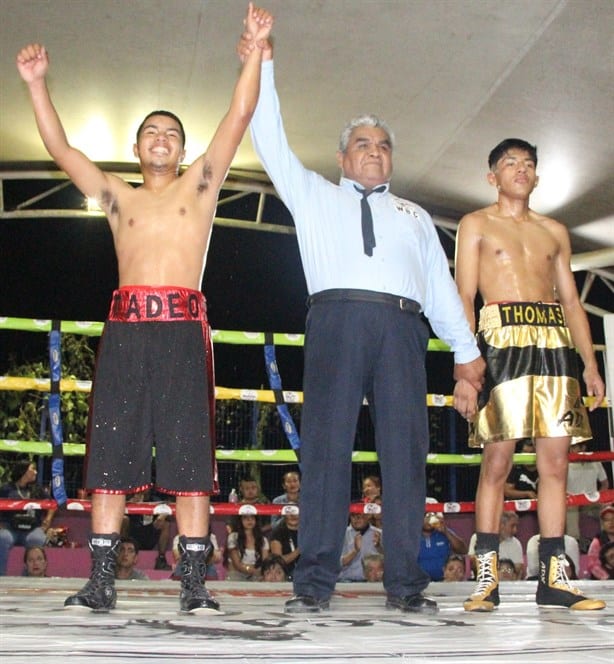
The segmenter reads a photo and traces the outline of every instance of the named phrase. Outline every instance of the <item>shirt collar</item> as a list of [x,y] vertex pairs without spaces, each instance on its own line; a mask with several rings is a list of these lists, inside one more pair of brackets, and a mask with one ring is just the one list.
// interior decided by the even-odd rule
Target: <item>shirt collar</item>
[[[355,186],[361,189],[365,189],[362,185],[348,178],[342,176],[340,179],[340,185],[343,189],[351,191],[358,195],[361,195],[356,191]],[[390,184],[388,181],[377,186],[384,186],[387,188],[381,192],[376,192],[372,195],[383,195],[388,193]]]

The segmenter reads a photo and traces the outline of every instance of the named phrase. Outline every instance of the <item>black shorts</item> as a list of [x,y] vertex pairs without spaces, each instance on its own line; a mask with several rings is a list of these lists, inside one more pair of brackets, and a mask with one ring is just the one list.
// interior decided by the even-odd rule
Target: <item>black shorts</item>
[[95,493],[132,493],[152,486],[151,466],[152,452],[155,446],[157,490],[168,494],[193,496],[217,493],[218,489],[215,454],[213,354],[204,296],[200,292],[182,288],[129,286],[115,291],[110,313],[104,329],[98,353],[89,417],[86,465],[86,488]]

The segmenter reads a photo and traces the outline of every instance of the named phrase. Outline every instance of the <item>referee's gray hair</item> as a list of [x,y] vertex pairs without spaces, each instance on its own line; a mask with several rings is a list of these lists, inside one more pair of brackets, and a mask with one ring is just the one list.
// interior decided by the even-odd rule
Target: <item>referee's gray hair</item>
[[359,127],[366,126],[380,128],[387,133],[392,148],[394,148],[395,139],[394,134],[386,122],[372,114],[364,114],[350,120],[343,129],[340,135],[339,144],[339,151],[345,153],[349,142],[350,136],[353,130]]

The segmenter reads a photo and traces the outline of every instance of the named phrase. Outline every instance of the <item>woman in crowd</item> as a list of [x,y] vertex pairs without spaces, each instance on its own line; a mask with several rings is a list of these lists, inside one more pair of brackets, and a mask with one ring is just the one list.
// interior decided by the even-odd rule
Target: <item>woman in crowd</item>
[[44,547],[40,546],[33,546],[26,548],[24,554],[24,569],[23,576],[32,577],[46,577],[48,564],[47,557]]
[[236,523],[236,529],[228,535],[225,553],[225,563],[228,569],[227,579],[232,580],[258,580],[261,576],[261,567],[263,562],[269,555],[269,542],[262,532],[261,528],[255,515],[243,514]]

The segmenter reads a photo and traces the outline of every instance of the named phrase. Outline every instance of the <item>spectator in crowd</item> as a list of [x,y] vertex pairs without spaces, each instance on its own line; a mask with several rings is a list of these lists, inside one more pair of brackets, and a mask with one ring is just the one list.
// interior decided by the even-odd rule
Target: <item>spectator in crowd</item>
[[384,569],[384,556],[380,553],[376,553],[372,554],[368,554],[362,558],[362,563],[364,578],[366,582],[377,582],[381,583],[383,581]]
[[[169,547],[171,522],[168,514],[161,513],[159,514],[129,514],[124,516],[122,524],[121,536],[125,538],[130,537],[138,543],[139,550],[150,550],[157,549],[158,553],[154,566],[155,570],[170,570],[171,568],[166,558],[166,552]],[[131,495],[130,502],[163,502],[154,499],[149,490]]]
[[602,569],[608,573],[607,580],[614,580],[614,541],[609,541],[600,548],[599,555],[599,559]]
[[362,482],[362,497],[364,502],[374,502],[376,498],[381,498],[382,492],[381,480],[379,476],[373,475],[369,475],[364,478]]
[[[567,484],[567,495],[593,494],[597,491],[606,491],[609,487],[608,478],[602,463],[593,461],[585,461],[581,462],[570,462],[568,467]],[[566,533],[583,544],[580,528],[580,515],[592,518],[597,522],[599,518],[599,506],[595,504],[576,506],[572,505],[567,507],[566,522]],[[587,451],[587,443],[583,442],[574,446],[573,453],[583,453]]]
[[238,517],[237,524],[237,529],[230,533],[227,540],[225,552],[225,564],[228,569],[227,579],[232,580],[258,580],[261,576],[261,568],[264,561],[269,556],[270,548],[268,539],[264,536],[256,515],[245,514]]
[[271,535],[270,548],[272,555],[281,557],[285,564],[289,578],[291,579],[295,567],[300,555],[298,543],[299,513],[297,508],[296,512],[292,512],[288,511],[282,518],[282,522],[274,528]]
[[362,513],[350,513],[350,523],[347,527],[343,544],[341,559],[341,569],[338,580],[342,582],[356,582],[365,581],[365,577],[362,562],[363,558],[370,554],[383,553],[383,549],[380,530],[370,524],[369,515]]
[[[250,504],[255,505],[270,504],[270,500],[262,491],[259,482],[255,479],[246,475],[239,480],[239,486],[238,490],[239,500],[240,504]],[[265,517],[259,516],[259,525],[263,533],[268,535],[272,529],[270,517]],[[230,520],[231,531],[237,529],[237,517]]]
[[[296,471],[287,471],[282,478],[282,486],[284,490],[283,494],[277,496],[273,499],[272,503],[276,505],[283,505],[291,503],[298,504],[300,493],[300,474]],[[272,527],[273,529],[282,522],[284,516],[280,515],[272,518]]]
[[456,554],[452,554],[448,558],[443,570],[443,582],[449,582],[466,581],[466,565],[464,556]]
[[[506,500],[536,499],[539,478],[536,464],[524,464],[522,465],[514,465],[504,485],[504,495]],[[529,438],[523,438],[517,442],[516,449],[517,453],[530,454],[535,454],[535,445],[533,439]]]
[[32,577],[46,577],[48,564],[47,555],[43,546],[30,546],[25,549],[23,560],[24,560],[24,569],[23,576]]
[[[13,546],[44,546],[48,539],[54,539],[57,533],[51,526],[56,509],[47,510],[43,515],[43,511],[36,509],[27,510],[5,511],[0,512],[0,576],[6,575],[9,552]],[[13,465],[10,471],[10,482],[0,488],[0,498],[5,498],[17,500],[44,500],[50,497],[48,491],[36,483],[38,473],[35,463],[26,458],[17,460]]]
[[139,549],[138,544],[134,539],[127,537],[121,539],[117,559],[115,574],[115,578],[119,580],[148,580],[149,577],[141,570],[136,567]]
[[507,558],[500,558],[498,562],[498,575],[499,581],[514,581],[518,580],[517,572],[514,563],[511,559]]
[[271,555],[263,561],[261,570],[262,574],[261,580],[268,582],[284,582],[289,580],[288,570],[282,557],[278,555]]
[[[523,579],[525,575],[524,555],[522,545],[516,536],[519,520],[518,515],[512,511],[504,511],[501,516],[500,522],[499,541],[499,557],[511,559],[515,565],[518,579]],[[469,554],[471,557],[471,564],[474,574],[476,569],[475,560],[475,548],[476,534],[474,533],[470,539],[469,550]]]
[[371,504],[375,504],[379,505],[379,511],[375,512],[369,512],[370,517],[370,521],[372,525],[382,530],[382,520],[383,522],[382,513],[382,496],[376,496],[369,501]]
[[271,502],[262,491],[258,481],[251,477],[247,476],[241,478],[239,482],[239,498],[241,503],[246,504],[268,504]]
[[[526,550],[527,573],[526,575],[528,580],[537,580],[539,576],[539,548],[540,534],[538,533],[530,538],[527,543]],[[568,535],[564,535],[564,540],[565,554],[567,558],[571,563],[567,568],[566,572],[569,579],[577,578],[577,572],[580,568],[580,552],[577,540]]]
[[419,565],[430,577],[431,581],[439,581],[443,579],[444,568],[451,553],[462,554],[467,554],[467,544],[455,532],[446,525],[444,517],[442,513],[429,512],[424,515],[420,548],[418,560]]
[[605,580],[610,578],[610,572],[602,566],[600,558],[600,552],[603,547],[610,543],[614,542],[614,503],[603,508],[600,513],[601,527],[600,533],[591,541],[587,555],[587,569],[590,574],[591,578],[598,580]]

